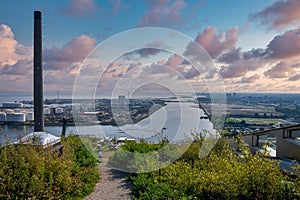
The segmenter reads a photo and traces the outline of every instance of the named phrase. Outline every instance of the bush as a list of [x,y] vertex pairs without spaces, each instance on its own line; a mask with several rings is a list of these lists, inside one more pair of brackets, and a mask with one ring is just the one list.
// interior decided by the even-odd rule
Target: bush
[[99,177],[98,170],[96,166],[96,160],[91,158],[89,153],[81,142],[79,137],[70,136],[63,140],[64,150],[62,155],[52,152],[51,149],[44,149],[40,147],[31,145],[12,145],[0,148],[0,199],[79,199],[91,192]]
[[[132,191],[135,199],[297,199],[297,191],[299,187],[296,180],[291,180],[280,171],[279,164],[275,161],[271,160],[264,154],[251,155],[246,145],[242,145],[242,157],[235,154],[235,150],[230,145],[226,138],[220,138],[208,156],[199,160],[199,150],[204,139],[200,137],[192,143],[186,152],[174,163],[169,165],[158,172],[154,172],[135,174],[130,175],[133,183]],[[134,153],[135,147],[139,147],[135,150],[140,151],[139,144],[126,144],[125,148]]]

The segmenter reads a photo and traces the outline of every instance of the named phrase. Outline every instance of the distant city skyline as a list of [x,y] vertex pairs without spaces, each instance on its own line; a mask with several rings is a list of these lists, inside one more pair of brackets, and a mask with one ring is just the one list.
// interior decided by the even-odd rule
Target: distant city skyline
[[[41,10],[43,19],[44,86],[45,92],[52,92],[71,93],[76,75],[79,69],[79,65],[97,45],[115,34],[131,29],[142,27],[157,27],[170,28],[185,34],[200,43],[206,50],[215,63],[216,69],[201,75],[208,79],[212,79],[217,72],[223,77],[226,92],[247,92],[300,93],[300,0],[254,0],[250,1],[228,0],[221,1],[215,0],[152,0],[137,1],[129,0],[119,0],[99,1],[95,0],[33,1],[0,0],[0,92],[32,93],[33,45],[33,10]],[[136,61],[135,67],[146,65],[141,61],[148,61],[147,70],[152,71],[163,64],[181,73],[198,90],[197,85],[201,85],[201,77],[174,55],[143,51],[138,53],[142,59]],[[113,79],[132,68],[133,64],[128,62],[128,58],[124,57],[114,64],[107,75],[107,80]],[[151,41],[151,45],[160,48],[164,48],[164,40]],[[112,86],[108,83],[101,86],[110,90]],[[133,71],[142,74],[139,70]],[[121,71],[120,66],[124,67]]]

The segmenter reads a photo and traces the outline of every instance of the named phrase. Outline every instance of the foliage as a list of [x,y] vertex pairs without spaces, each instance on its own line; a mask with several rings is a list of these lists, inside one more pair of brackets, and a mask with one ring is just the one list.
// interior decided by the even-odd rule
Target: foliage
[[62,154],[52,152],[51,149],[43,149],[42,147],[30,145],[11,145],[0,148],[0,199],[79,199],[91,192],[99,177],[98,170],[96,166],[96,159],[90,156],[89,152],[85,148],[78,137],[70,136],[62,140],[62,144],[64,145],[64,150]]
[[[262,153],[252,155],[246,145],[241,141],[242,156],[236,155],[235,150],[229,145],[229,141],[225,138],[220,138],[210,153],[205,157],[199,160],[199,149],[203,143],[203,135],[199,135],[182,156],[174,163],[169,165],[162,170],[146,173],[132,174],[131,179],[133,183],[132,191],[135,199],[297,199],[297,190],[299,190],[299,183],[283,175],[277,162],[269,159],[266,154]],[[128,143],[123,147],[133,152],[141,150],[139,144],[132,143]],[[144,142],[144,149],[152,149]]]

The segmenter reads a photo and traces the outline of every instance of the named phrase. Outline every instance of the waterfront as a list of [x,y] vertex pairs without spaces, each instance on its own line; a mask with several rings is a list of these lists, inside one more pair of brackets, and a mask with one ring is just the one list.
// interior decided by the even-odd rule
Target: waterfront
[[[66,130],[66,134],[83,135],[94,135],[97,137],[102,138],[106,137],[117,138],[124,136],[137,139],[143,138],[147,141],[152,142],[158,142],[161,138],[160,133],[171,141],[176,142],[184,140],[191,137],[191,133],[195,131],[198,132],[205,130],[215,133],[213,126],[207,119],[199,119],[204,114],[203,110],[196,107],[194,103],[181,102],[181,103],[171,102],[154,113],[149,117],[135,124],[130,124],[121,126],[99,125],[68,126]],[[5,134],[13,141],[16,141],[21,134],[33,132],[33,126],[3,125],[0,131],[0,137],[2,145],[6,141]],[[62,126],[45,126],[46,131],[56,136],[60,136],[62,130]]]

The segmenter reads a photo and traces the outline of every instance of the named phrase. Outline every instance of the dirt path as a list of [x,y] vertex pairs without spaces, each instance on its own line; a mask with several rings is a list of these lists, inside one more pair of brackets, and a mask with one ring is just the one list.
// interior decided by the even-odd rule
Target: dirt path
[[95,191],[85,198],[85,200],[127,200],[132,199],[130,188],[132,186],[126,180],[126,173],[115,170],[107,166],[107,162],[111,154],[111,152],[105,152],[103,155],[103,161],[100,165],[100,180],[97,184],[94,189],[94,190]]

